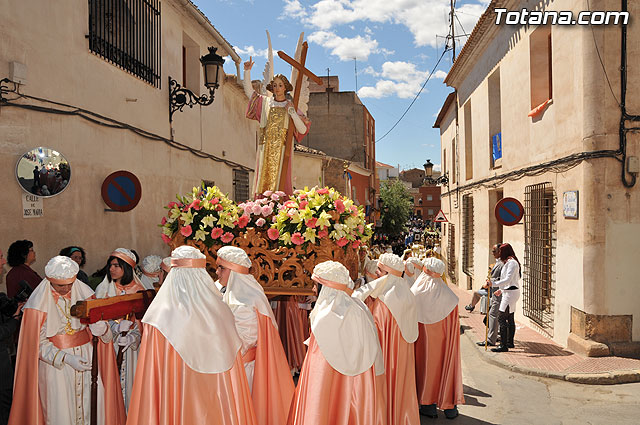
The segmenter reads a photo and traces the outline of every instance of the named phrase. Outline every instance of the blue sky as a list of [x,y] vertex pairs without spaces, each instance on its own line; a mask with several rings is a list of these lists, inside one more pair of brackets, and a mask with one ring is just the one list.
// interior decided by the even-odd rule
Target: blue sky
[[[299,35],[303,31],[309,44],[307,67],[317,75],[326,75],[329,67],[330,74],[339,76],[341,91],[356,91],[356,65],[357,67],[357,93],[376,121],[376,138],[381,138],[397,121],[411,102],[442,54],[444,47],[444,38],[448,33],[450,0],[193,0],[245,61],[251,55],[256,63],[253,69],[252,79],[260,78],[266,62],[267,39],[265,31],[269,29],[274,50],[275,72],[290,75],[290,66],[276,56],[275,51],[282,50],[293,57]],[[444,85],[443,80],[451,64],[451,52],[447,52],[414,105],[394,130],[376,144],[376,156],[378,161],[406,168],[421,167],[427,158],[440,165],[439,131],[432,127],[438,112],[451,88]],[[486,8],[489,0],[456,0],[456,34],[470,33],[479,17]],[[225,67],[228,73],[236,73],[231,60]],[[458,38],[457,52],[467,38]]]

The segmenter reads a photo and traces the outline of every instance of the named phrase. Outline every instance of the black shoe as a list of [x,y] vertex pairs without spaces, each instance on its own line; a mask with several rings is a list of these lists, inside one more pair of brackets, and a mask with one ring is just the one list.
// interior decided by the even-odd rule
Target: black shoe
[[508,352],[509,350],[507,346],[499,346],[501,347],[492,348],[491,351],[494,352]]
[[471,305],[467,305],[463,308],[466,308],[464,309],[470,312],[474,312],[473,311],[475,308],[476,307]]
[[459,413],[456,406],[455,406],[451,409],[445,409],[444,412],[446,418],[448,419],[452,419],[456,418],[459,414]]
[[426,416],[430,418],[438,418],[436,404],[432,404],[430,405],[424,405],[420,406],[420,414],[424,416]]
[[512,343],[510,343],[506,345],[508,346],[506,347],[511,348],[515,348],[515,345]]
[[[485,341],[480,341],[476,343],[478,346],[484,347],[485,345]],[[486,345],[492,347],[490,346],[494,346],[497,344],[493,344],[489,342],[487,342]]]

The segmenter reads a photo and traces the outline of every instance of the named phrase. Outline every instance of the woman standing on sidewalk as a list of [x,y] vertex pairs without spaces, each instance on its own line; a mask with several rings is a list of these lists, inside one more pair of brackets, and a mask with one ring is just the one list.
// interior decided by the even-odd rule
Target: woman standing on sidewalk
[[521,277],[521,269],[520,264],[511,245],[507,243],[500,245],[500,260],[504,264],[501,271],[500,278],[491,281],[491,285],[499,288],[494,294],[498,296],[502,295],[502,299],[500,303],[498,317],[501,341],[499,347],[491,349],[494,352],[507,352],[509,348],[514,348],[514,337],[516,328],[515,324],[514,315],[516,303],[520,296],[519,281]]

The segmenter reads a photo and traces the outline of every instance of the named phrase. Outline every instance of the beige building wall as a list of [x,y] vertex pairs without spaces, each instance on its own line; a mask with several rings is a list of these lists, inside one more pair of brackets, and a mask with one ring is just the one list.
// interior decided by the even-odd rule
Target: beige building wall
[[[0,107],[0,180],[3,184],[0,201],[4,207],[0,217],[0,248],[5,252],[11,242],[18,239],[33,240],[38,259],[33,268],[42,275],[47,261],[66,245],[81,245],[87,252],[86,272],[91,273],[103,266],[109,252],[118,247],[135,248],[142,257],[151,254],[167,255],[169,251],[160,238],[158,224],[166,211],[163,206],[204,179],[212,181],[233,197],[232,170],[240,166],[254,168],[257,124],[244,118],[247,97],[232,75],[223,80],[212,105],[176,112],[173,117],[173,139],[181,144],[232,162],[228,164],[196,156],[189,152],[173,148],[163,141],[146,138],[126,129],[105,127],[76,116],[47,113],[6,106]],[[214,36],[216,30],[209,24],[199,22],[189,2],[181,0],[163,1],[161,13],[161,68],[160,87],[156,88],[91,53],[85,36],[88,32],[88,2],[67,3],[11,0],[0,4],[4,24],[0,28],[0,78],[8,77],[11,61],[27,65],[27,83],[19,87],[21,93],[70,105],[113,119],[167,139],[172,137],[169,123],[168,76],[182,82],[182,44],[186,34],[200,51],[194,62],[186,64],[200,80],[194,88],[206,93],[199,57],[207,53],[207,46],[217,46],[220,54],[230,61],[231,47]],[[23,153],[38,146],[50,147],[62,153],[71,165],[72,177],[66,190],[57,196],[43,199],[44,218],[22,219],[21,197],[23,192],[14,175],[16,163]],[[105,177],[116,170],[128,170],[138,177],[142,186],[142,198],[137,207],[129,212],[109,212],[101,197],[100,188]],[[24,98],[15,102],[68,110],[73,109]]]
[[[640,222],[638,184],[628,189],[621,181],[621,163],[612,157],[579,161],[574,168],[553,170],[549,165],[537,175],[530,175],[517,180],[484,180],[565,157],[575,153],[618,149],[620,144],[619,130],[621,111],[616,99],[621,99],[620,78],[620,26],[610,25],[597,27],[561,26],[551,26],[553,91],[552,102],[538,117],[527,117],[531,109],[530,88],[530,38],[537,27],[483,25],[480,19],[478,38],[471,37],[445,81],[457,90],[457,99],[440,124],[443,165],[449,177],[449,185],[443,188],[442,207],[451,224],[455,226],[455,255],[457,284],[464,288],[469,282],[477,290],[485,280],[488,266],[491,262],[490,245],[496,242],[500,230],[494,219],[494,208],[499,190],[502,197],[514,197],[525,203],[525,186],[549,182],[553,188],[555,229],[553,278],[554,302],[550,326],[540,328],[560,344],[566,344],[572,328],[572,306],[589,315],[605,316],[610,331],[590,337],[604,343],[620,324],[622,315],[633,319],[628,340],[640,341],[640,282],[634,260],[640,250]],[[503,156],[500,167],[492,168],[490,144],[489,99],[489,77],[500,72],[501,125]],[[640,67],[635,59],[640,49],[640,27],[632,21],[628,28],[628,70],[627,113],[640,115]],[[473,274],[470,279],[462,270],[463,220],[461,212],[463,195],[472,195],[474,203]],[[533,9],[543,6],[543,10],[587,10],[585,0],[559,0],[552,3],[513,0],[501,3],[510,10]],[[502,228],[502,241],[511,243],[524,266],[525,258],[524,219],[518,225]],[[575,220],[563,217],[563,192],[579,190],[579,218]],[[615,1],[591,1],[591,10],[620,10],[620,3]],[[635,133],[628,133],[627,156],[640,155]],[[522,297],[518,303],[517,319],[535,327],[535,323],[524,315]],[[613,91],[612,95],[594,45],[594,35]],[[450,255],[447,224],[443,239],[444,256]],[[640,5],[630,2],[631,17],[640,13]]]
[[323,163],[326,162],[326,156],[295,151],[294,154],[294,158],[292,166],[293,182],[293,187],[296,189],[303,189],[305,186],[311,188],[315,186],[323,187],[324,183],[324,170]]

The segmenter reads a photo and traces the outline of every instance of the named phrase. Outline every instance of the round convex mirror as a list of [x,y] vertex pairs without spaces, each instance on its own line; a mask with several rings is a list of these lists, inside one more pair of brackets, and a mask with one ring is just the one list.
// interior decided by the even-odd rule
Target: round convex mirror
[[21,156],[16,165],[16,177],[21,187],[28,193],[44,197],[54,196],[62,192],[68,186],[71,176],[71,172],[70,165],[62,154],[54,149],[43,147],[38,147],[27,152]]

